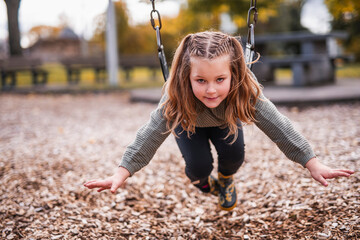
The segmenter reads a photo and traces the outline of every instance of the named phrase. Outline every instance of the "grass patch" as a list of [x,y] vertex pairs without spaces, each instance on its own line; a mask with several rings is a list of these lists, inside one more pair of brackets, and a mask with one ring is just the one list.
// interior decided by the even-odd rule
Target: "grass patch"
[[[350,64],[340,65],[336,66],[335,75],[337,80],[340,80],[345,78],[360,79],[360,63],[354,63]],[[276,69],[275,72],[275,78],[277,83],[283,85],[291,85],[292,83],[292,73],[291,69]]]
[[[161,87],[164,82],[162,74],[161,69],[155,71],[145,68],[136,68],[129,72],[129,78],[128,80],[126,72],[120,69],[118,72],[118,87],[126,89],[136,88],[157,87]],[[60,64],[54,63],[44,64],[42,68],[49,72],[47,85],[54,86],[68,86],[66,69]],[[94,88],[99,89],[108,88],[108,84],[97,83],[95,77],[95,72],[91,69],[81,69],[81,78],[80,82],[78,86],[81,88]],[[17,72],[17,86],[22,87],[28,87],[32,86],[32,77],[30,72],[26,71],[22,72]],[[106,74],[105,76],[100,76],[106,78]]]
[[336,70],[336,74],[337,78],[359,78],[360,80],[360,63],[351,63],[353,64],[349,64],[337,66]]

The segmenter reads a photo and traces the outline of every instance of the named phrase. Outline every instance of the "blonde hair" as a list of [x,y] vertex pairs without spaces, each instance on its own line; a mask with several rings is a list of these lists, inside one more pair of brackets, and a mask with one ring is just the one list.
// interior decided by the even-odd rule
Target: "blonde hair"
[[231,82],[229,94],[226,98],[225,120],[229,131],[227,138],[231,135],[234,135],[233,143],[238,135],[238,121],[248,124],[255,121],[255,105],[260,93],[260,86],[254,78],[250,70],[247,68],[242,47],[238,40],[233,37],[220,32],[211,32],[207,31],[188,35],[182,40],[175,53],[169,78],[165,86],[169,96],[163,104],[163,113],[166,120],[168,130],[176,136],[175,129],[180,124],[184,131],[187,131],[189,136],[195,132],[195,128],[197,115],[196,110],[196,98],[192,90],[190,79],[190,72],[191,68],[190,57],[197,57],[204,58],[210,60],[221,56],[230,55],[230,60]]

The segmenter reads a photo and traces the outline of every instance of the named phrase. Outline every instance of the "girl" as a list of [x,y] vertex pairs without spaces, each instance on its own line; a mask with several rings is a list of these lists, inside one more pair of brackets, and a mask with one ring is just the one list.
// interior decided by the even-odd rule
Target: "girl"
[[[234,37],[218,32],[201,32],[188,35],[184,38],[176,50],[169,79],[164,86],[165,90],[157,109],[152,112],[150,120],[138,131],[134,142],[127,147],[121,162],[114,175],[103,180],[95,180],[84,183],[87,188],[98,188],[99,192],[109,188],[113,194],[124,183],[126,179],[149,163],[158,148],[170,133],[174,134],[177,142],[186,164],[185,173],[194,185],[203,192],[210,193],[218,196],[220,209],[231,211],[236,205],[236,192],[233,177],[244,161],[244,144],[242,128],[242,123],[246,124],[255,123],[280,149],[288,158],[300,164],[309,170],[313,178],[325,186],[329,185],[325,179],[343,176],[349,177],[354,171],[342,169],[332,169],[320,163],[306,139],[295,130],[289,120],[279,112],[271,102],[265,98],[255,77],[246,66],[242,46]],[[210,176],[213,169],[213,160],[209,140],[215,146],[218,156],[218,178]]]

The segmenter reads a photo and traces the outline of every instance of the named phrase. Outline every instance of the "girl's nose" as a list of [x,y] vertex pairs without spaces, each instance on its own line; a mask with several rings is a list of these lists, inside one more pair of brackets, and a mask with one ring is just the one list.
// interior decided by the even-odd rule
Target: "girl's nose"
[[216,93],[216,89],[210,84],[206,90],[207,95],[208,94],[211,94]]

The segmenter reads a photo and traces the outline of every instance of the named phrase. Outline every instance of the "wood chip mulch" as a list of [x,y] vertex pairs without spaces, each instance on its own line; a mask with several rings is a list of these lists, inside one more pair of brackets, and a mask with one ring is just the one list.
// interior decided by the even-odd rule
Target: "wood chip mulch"
[[0,239],[360,239],[360,139],[360,102],[301,108],[279,107],[279,111],[289,117],[295,126],[309,141],[322,162],[334,168],[348,168],[357,171],[352,177],[330,180],[329,187],[324,187],[312,179],[308,171],[299,165],[288,160],[266,136],[255,126],[245,126],[246,161],[235,176],[238,195],[238,205],[231,213],[219,210],[216,197],[203,194],[193,187],[184,174],[184,163],[173,136],[169,137],[159,149],[150,164],[128,180],[126,186],[113,195],[108,190],[101,193],[82,187],[85,181],[109,176],[114,172],[127,145],[133,141],[137,129],[147,121],[150,113],[157,105],[141,103],[130,103],[125,93],[105,94],[59,95],[18,95],[0,94]]

